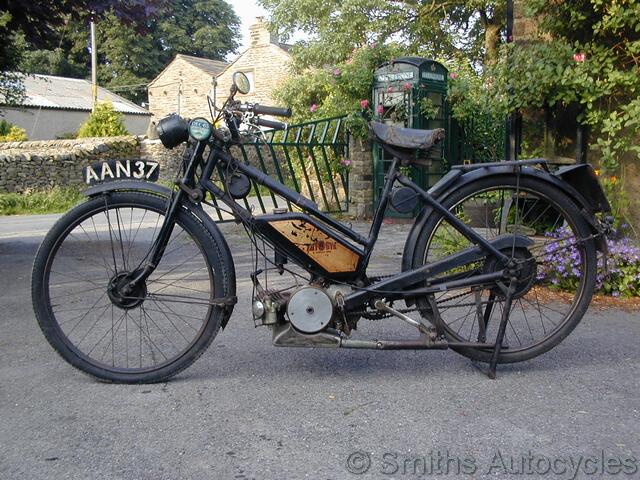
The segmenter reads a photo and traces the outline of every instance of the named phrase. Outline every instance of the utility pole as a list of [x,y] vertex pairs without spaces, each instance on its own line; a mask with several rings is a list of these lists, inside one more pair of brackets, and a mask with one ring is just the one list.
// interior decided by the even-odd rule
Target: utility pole
[[[517,122],[516,113],[510,114],[506,120],[505,137],[505,154],[506,160],[517,160]],[[514,5],[514,0],[506,0],[506,17],[507,43],[513,43]],[[509,62],[510,58],[507,58],[507,62]],[[507,93],[511,95],[512,91]]]
[[92,12],[91,15],[90,25],[91,45],[91,63],[92,97],[92,112],[95,111],[96,106],[97,102],[97,50],[96,43],[95,20],[95,12]]

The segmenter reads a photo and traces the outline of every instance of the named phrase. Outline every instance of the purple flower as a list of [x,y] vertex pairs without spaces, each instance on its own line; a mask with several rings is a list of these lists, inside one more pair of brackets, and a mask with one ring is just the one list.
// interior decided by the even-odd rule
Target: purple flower
[[318,105],[314,103],[310,105],[309,110],[312,113],[317,111],[318,107]]

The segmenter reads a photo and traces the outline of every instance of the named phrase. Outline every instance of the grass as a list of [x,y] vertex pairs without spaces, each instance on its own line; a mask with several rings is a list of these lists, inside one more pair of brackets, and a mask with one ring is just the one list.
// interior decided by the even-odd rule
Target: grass
[[18,193],[6,193],[0,194],[0,215],[40,214],[57,213],[61,213],[66,211],[84,199],[81,189],[70,187],[54,187],[47,190],[38,190],[20,194]]

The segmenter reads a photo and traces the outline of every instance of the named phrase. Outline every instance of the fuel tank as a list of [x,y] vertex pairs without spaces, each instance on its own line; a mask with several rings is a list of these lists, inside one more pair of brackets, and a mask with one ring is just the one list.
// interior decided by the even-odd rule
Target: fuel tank
[[255,217],[254,222],[257,231],[268,240],[275,249],[306,269],[326,277],[334,278],[338,277],[349,278],[355,276],[357,272],[363,257],[363,251],[350,243],[324,224],[306,214],[298,212],[289,212],[278,214],[272,214]]

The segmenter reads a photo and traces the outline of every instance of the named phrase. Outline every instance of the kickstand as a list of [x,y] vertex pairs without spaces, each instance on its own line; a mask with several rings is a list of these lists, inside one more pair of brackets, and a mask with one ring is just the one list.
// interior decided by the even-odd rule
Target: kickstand
[[495,379],[498,360],[502,346],[511,309],[513,296],[517,279],[512,277],[508,289],[499,283],[506,294],[505,303],[500,323],[492,356],[488,370],[485,371],[478,362],[472,361],[472,365],[484,373],[491,379]]

